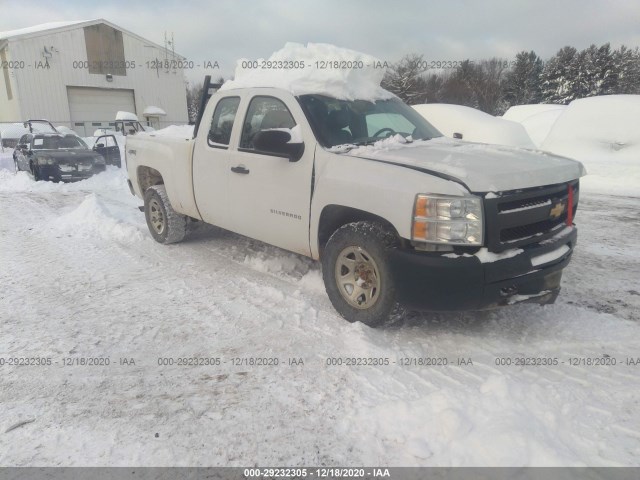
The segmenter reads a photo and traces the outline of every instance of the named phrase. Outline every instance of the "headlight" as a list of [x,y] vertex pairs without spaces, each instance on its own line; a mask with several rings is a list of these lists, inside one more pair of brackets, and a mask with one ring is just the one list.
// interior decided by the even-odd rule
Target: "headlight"
[[468,245],[481,246],[483,242],[483,225],[482,202],[481,198],[473,196],[457,197],[434,195],[416,195],[412,227],[412,241],[441,244],[458,245]]
[[53,158],[49,156],[40,156],[38,157],[37,158],[37,164],[40,165],[44,165],[49,164],[47,165],[52,165],[54,162]]

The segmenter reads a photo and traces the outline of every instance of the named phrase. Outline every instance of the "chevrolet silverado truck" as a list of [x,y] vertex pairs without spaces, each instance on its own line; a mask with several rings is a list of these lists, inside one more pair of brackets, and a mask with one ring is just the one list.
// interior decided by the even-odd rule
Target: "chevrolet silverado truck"
[[323,92],[298,94],[283,88],[224,88],[211,95],[206,78],[199,117],[192,136],[170,136],[141,133],[128,139],[126,154],[131,192],[145,201],[143,208],[151,235],[159,243],[170,244],[184,239],[191,221],[205,222],[320,261],[326,291],[333,306],[346,320],[374,326],[384,323],[398,304],[418,311],[479,310],[521,302],[553,303],[560,289],[562,272],[570,260],[578,236],[574,221],[579,195],[579,178],[586,173],[579,162],[537,151],[448,140],[414,110],[392,95],[380,100],[335,98]]

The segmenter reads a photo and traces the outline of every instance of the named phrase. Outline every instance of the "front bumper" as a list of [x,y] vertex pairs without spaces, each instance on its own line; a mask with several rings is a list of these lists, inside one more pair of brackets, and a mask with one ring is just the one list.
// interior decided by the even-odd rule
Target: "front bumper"
[[559,292],[562,271],[569,262],[577,241],[577,229],[573,226],[551,240],[522,248],[523,252],[508,258],[484,264],[474,255],[446,256],[439,252],[422,252],[405,249],[394,250],[391,254],[391,270],[395,281],[399,301],[411,309],[436,311],[479,310],[497,307],[525,301],[533,301],[540,304],[553,303]]
[[102,164],[96,164],[91,166],[91,168],[84,169],[78,168],[78,166],[73,167],[67,166],[61,166],[54,164],[39,165],[38,170],[41,178],[45,180],[62,181],[75,181],[85,179],[106,170],[106,165]]

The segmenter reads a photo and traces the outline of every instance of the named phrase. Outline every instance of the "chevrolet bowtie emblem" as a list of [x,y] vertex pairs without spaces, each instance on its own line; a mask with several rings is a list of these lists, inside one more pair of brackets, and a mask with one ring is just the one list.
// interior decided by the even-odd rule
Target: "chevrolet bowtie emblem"
[[549,215],[551,219],[556,219],[560,217],[565,211],[566,207],[564,203],[563,202],[559,202],[552,207],[550,211],[550,215]]

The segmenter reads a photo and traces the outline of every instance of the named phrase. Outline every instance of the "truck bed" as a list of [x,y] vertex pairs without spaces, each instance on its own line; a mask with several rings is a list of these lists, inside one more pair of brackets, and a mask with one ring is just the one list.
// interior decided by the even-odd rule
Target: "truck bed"
[[193,192],[192,173],[193,164],[192,159],[194,144],[194,140],[184,135],[160,135],[151,132],[147,133],[140,133],[127,139],[126,152],[127,170],[135,191],[141,199],[144,195],[144,182],[148,182],[148,176],[144,174],[149,167],[163,173],[164,183],[173,207],[177,212],[200,219]]

